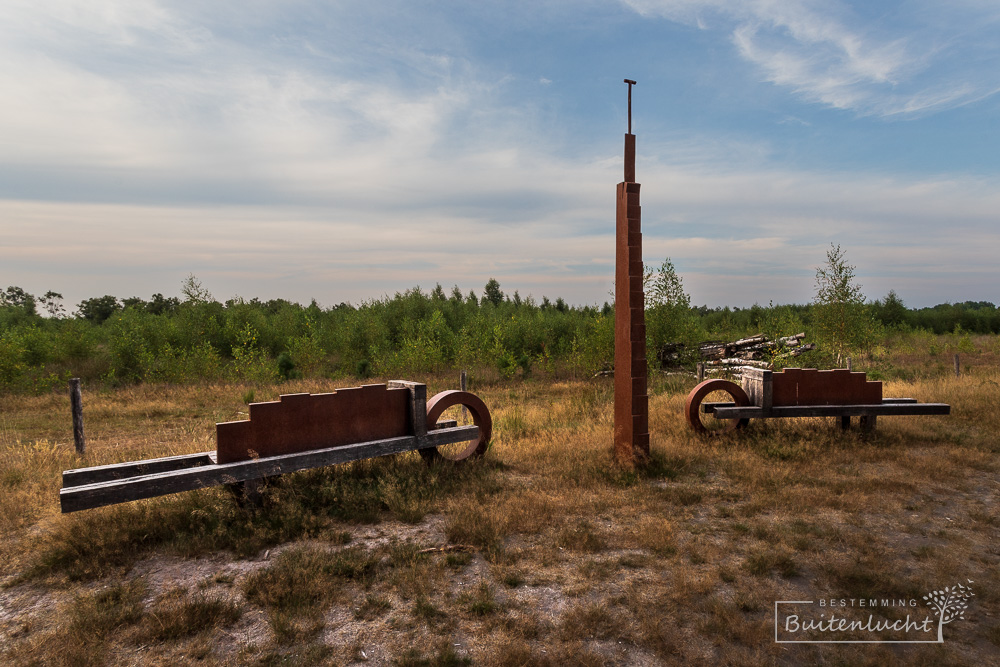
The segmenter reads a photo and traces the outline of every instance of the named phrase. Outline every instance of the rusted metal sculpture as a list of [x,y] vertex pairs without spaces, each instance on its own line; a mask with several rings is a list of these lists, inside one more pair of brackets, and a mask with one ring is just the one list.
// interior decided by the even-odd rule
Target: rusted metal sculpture
[[[388,384],[341,389],[324,395],[294,394],[281,396],[279,401],[250,404],[250,420],[217,424],[217,450],[199,453],[64,471],[60,502],[64,513],[217,485],[235,485],[285,473],[415,450],[429,463],[442,458],[457,462],[484,454],[493,431],[489,410],[479,397],[464,391],[445,391],[427,401],[425,384],[396,380]],[[474,425],[459,427],[455,421],[438,421],[448,407],[465,406],[472,415]],[[455,454],[439,452],[438,446],[463,442],[470,443]]]
[[[788,368],[781,372],[748,367],[743,369],[742,386],[722,379],[707,380],[696,386],[689,395],[685,407],[685,415],[691,427],[697,432],[712,435],[729,432],[746,425],[751,418],[767,419],[771,418],[831,416],[841,418],[841,428],[849,429],[851,417],[860,417],[861,430],[867,434],[874,430],[878,416],[919,415],[950,415],[950,405],[937,403],[919,403],[913,398],[883,398],[881,382],[867,380],[865,373],[845,369],[825,370]],[[731,401],[706,401],[710,394],[722,390],[731,397]],[[702,420],[702,414],[724,422],[717,422],[717,428],[709,428]]]
[[615,400],[614,443],[615,457],[622,463],[636,463],[648,457],[649,449],[646,340],[644,308],[642,246],[639,190],[641,185],[635,182],[635,137],[632,133],[631,120],[631,90],[636,81],[625,79],[628,89],[628,132],[625,136],[624,161],[624,181],[617,186],[616,230],[615,346]]

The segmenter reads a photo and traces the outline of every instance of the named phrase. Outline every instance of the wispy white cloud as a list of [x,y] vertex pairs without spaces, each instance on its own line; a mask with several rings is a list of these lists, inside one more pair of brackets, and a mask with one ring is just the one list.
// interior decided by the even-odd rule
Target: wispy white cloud
[[[863,15],[845,3],[834,0],[754,0],[730,3],[724,0],[622,0],[640,14],[695,25],[704,30],[725,31],[741,56],[756,67],[765,81],[790,89],[804,100],[865,115],[910,116],[952,108],[975,102],[1000,91],[1000,56],[996,44],[996,25],[1000,12],[996,5],[980,3],[950,3],[896,2],[863,8],[870,14]],[[887,20],[870,16],[874,11],[891,17]],[[984,68],[983,60],[994,64]]]

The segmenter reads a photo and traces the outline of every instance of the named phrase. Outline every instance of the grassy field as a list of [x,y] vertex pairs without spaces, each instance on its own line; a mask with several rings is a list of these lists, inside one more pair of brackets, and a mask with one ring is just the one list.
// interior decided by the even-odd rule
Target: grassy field
[[[831,419],[754,422],[741,436],[705,441],[688,432],[680,412],[694,378],[655,377],[650,388],[651,464],[642,470],[621,470],[611,463],[612,379],[472,383],[494,414],[494,441],[484,461],[462,467],[427,467],[416,453],[285,476],[266,488],[263,509],[244,509],[223,487],[65,515],[57,513],[62,469],[214,449],[214,422],[245,418],[249,388],[238,385],[152,386],[84,392],[89,453],[81,459],[73,451],[67,396],[0,396],[0,659],[5,664],[137,664],[660,665],[984,665],[1000,654],[1000,349],[995,338],[976,338],[975,351],[963,353],[963,376],[955,379],[948,356],[930,360],[920,349],[905,349],[893,364],[913,371],[911,380],[886,382],[884,394],[952,404],[951,416],[881,418],[874,439],[839,430]],[[776,600],[917,599],[917,608],[877,610],[890,618],[931,616],[922,596],[969,579],[975,594],[964,617],[945,625],[942,644],[791,644],[774,642]],[[252,389],[253,400],[269,400],[282,393],[329,391],[330,383],[303,381]],[[457,386],[454,377],[423,378],[431,393]]]

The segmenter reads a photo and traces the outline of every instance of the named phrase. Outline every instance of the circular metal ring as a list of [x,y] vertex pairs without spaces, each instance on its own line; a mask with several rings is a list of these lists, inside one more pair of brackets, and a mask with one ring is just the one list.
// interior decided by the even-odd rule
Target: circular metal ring
[[480,433],[478,439],[470,441],[466,448],[454,456],[446,456],[440,453],[437,448],[428,448],[419,450],[422,457],[429,463],[442,459],[458,462],[471,458],[481,457],[486,451],[492,435],[492,422],[490,413],[486,405],[479,397],[472,393],[458,390],[451,390],[435,394],[427,403],[427,427],[429,431],[435,427],[439,418],[448,408],[460,405],[468,409],[472,416],[474,424],[479,427]]
[[737,406],[746,406],[750,404],[749,398],[743,389],[738,385],[730,381],[721,379],[708,379],[697,385],[688,396],[684,408],[686,418],[690,426],[697,432],[704,435],[715,435],[731,432],[744,427],[748,424],[749,418],[724,420],[728,423],[723,428],[710,430],[705,427],[700,418],[700,411],[703,400],[711,393],[717,391],[723,391],[729,394]]

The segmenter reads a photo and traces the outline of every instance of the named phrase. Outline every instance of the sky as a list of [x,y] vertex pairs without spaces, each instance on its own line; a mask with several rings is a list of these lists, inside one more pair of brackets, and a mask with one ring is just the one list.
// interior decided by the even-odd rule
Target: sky
[[356,304],[418,286],[481,291],[492,276],[507,293],[601,305],[613,292],[615,187],[621,179],[628,78],[632,80],[645,261],[655,268],[669,256],[695,304],[741,306],[809,302],[815,295],[815,274],[833,244],[842,248],[869,300],[895,291],[910,308],[970,300],[998,301],[1000,234],[1000,5],[990,0],[845,1],[837,0],[615,0],[472,2],[433,0],[176,2],[149,0],[4,0],[0,9],[0,286],[17,285],[36,295],[59,291],[71,313],[85,297],[179,295],[183,279],[192,274],[220,301],[235,297]]

